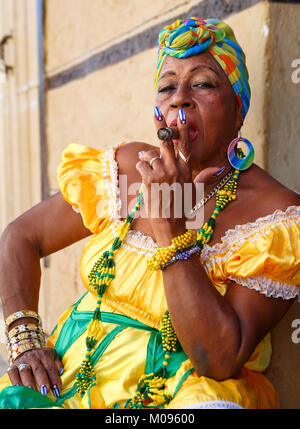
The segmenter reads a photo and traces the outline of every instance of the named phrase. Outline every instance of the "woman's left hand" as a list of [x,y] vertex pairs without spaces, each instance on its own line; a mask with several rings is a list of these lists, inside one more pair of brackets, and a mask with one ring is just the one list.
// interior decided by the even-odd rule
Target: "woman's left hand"
[[[177,124],[179,135],[177,149],[175,150],[173,141],[164,141],[160,140],[160,145],[159,149],[139,153],[140,160],[135,166],[142,176],[144,199],[148,216],[152,225],[163,225],[167,222],[171,223],[175,229],[184,227],[186,218],[185,213],[185,205],[195,194],[195,187],[192,180],[192,171],[190,161],[186,162],[179,156],[179,151],[188,159],[191,152],[188,124],[181,122],[178,117]],[[166,121],[161,116],[161,120],[155,119],[155,124],[157,129],[167,127]],[[194,197],[189,205],[194,204]]]

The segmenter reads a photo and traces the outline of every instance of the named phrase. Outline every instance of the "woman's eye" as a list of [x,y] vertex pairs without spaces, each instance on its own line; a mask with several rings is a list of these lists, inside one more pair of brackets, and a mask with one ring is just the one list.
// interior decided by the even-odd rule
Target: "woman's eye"
[[199,82],[201,83],[197,83],[193,85],[193,87],[200,88],[213,88],[213,85],[211,83],[207,82]]
[[168,86],[163,87],[158,90],[159,93],[163,93],[171,91],[176,88],[172,85],[168,85]]

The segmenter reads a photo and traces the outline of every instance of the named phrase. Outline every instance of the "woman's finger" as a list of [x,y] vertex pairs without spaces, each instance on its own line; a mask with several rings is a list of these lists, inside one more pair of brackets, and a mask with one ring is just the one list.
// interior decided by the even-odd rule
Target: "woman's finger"
[[57,368],[58,372],[60,376],[62,375],[64,371],[62,362],[61,361],[57,355],[55,351],[56,356],[54,358],[54,362]]
[[7,371],[11,384],[14,386],[22,385],[22,383],[18,369],[16,366],[10,366]]
[[143,184],[147,186],[151,184],[153,179],[153,170],[150,166],[149,163],[143,160],[141,160],[136,163],[136,168],[139,173],[140,173],[142,181]]
[[151,151],[145,151],[139,152],[139,157],[142,161],[146,161],[152,169],[162,168],[162,164],[161,160],[162,156],[158,151],[154,150],[149,150]]
[[[57,398],[60,394],[62,386],[60,375],[57,363],[55,360],[55,357],[53,352],[56,352],[52,349],[48,348],[45,353],[41,356],[41,361],[47,373],[47,375],[49,379],[49,386],[53,392]],[[56,361],[58,358],[57,356]]]
[[156,123],[158,128],[160,128],[166,126],[166,123],[162,114],[158,106],[155,106],[154,109],[154,116],[157,122]]
[[32,365],[31,367],[34,378],[38,389],[42,395],[46,396],[48,393],[50,389],[50,383],[49,378],[45,369],[41,361],[35,361]]
[[[169,166],[176,163],[176,159],[174,147],[172,140],[169,141],[159,140],[160,144],[160,151],[162,158],[168,167]],[[154,120],[157,131],[162,128],[166,128],[167,124],[161,112],[157,106],[154,109]]]
[[29,387],[35,390],[36,390],[34,377],[32,371],[31,365],[30,365],[26,363],[21,363],[17,366],[19,373],[19,375],[21,380],[21,384],[25,386]]
[[54,362],[58,371],[59,375],[62,375],[63,371],[63,366],[62,362],[57,353],[55,349],[50,347],[46,348],[45,349],[50,356]]
[[177,147],[179,156],[177,158],[179,162],[183,165],[190,165],[191,147],[189,135],[189,128],[187,119],[185,113],[183,109],[180,109],[179,112],[177,121],[177,125],[179,133],[179,137],[177,141]]
[[208,167],[200,172],[194,179],[193,182],[196,183],[203,183],[207,182],[207,180],[213,177],[217,178],[218,177],[218,173],[221,172],[221,174],[224,170],[222,166],[222,168],[218,167]]

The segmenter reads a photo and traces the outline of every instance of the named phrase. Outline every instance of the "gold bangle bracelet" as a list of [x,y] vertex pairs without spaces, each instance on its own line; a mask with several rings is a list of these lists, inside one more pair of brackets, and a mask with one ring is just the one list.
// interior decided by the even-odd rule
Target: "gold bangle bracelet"
[[22,340],[17,342],[13,344],[8,344],[9,353],[10,352],[16,350],[21,346],[25,344],[32,344],[36,345],[37,344],[41,344],[41,342],[39,340],[35,339],[25,339],[27,340]]
[[5,321],[5,325],[6,329],[8,329],[11,323],[22,318],[28,317],[31,318],[38,320],[40,326],[42,325],[40,316],[35,312],[31,310],[20,310],[10,315]]
[[12,349],[13,350],[9,350],[9,355],[8,359],[10,366],[11,366],[17,357],[18,357],[25,352],[29,350],[38,349],[42,348],[42,346],[40,343],[36,342],[36,343],[29,342],[24,344]]
[[9,339],[9,345],[12,345],[25,340],[36,340],[42,342],[44,342],[45,339],[43,335],[35,332],[25,332],[23,333],[17,334],[17,335]]
[[19,325],[13,328],[7,332],[8,339],[9,338],[11,338],[20,333],[31,331],[40,332],[42,332],[41,327],[37,325],[28,323],[30,324],[25,324]]

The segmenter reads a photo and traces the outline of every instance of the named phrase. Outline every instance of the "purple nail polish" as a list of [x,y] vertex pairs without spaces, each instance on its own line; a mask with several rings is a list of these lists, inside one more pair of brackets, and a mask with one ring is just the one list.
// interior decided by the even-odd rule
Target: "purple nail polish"
[[183,109],[180,109],[179,112],[179,119],[181,124],[186,124],[186,117],[185,113]]
[[62,375],[64,371],[62,367],[59,367],[59,371],[58,369],[59,373],[60,377]]
[[158,121],[162,121],[163,119],[160,109],[156,106],[154,109],[154,113],[155,117]]

